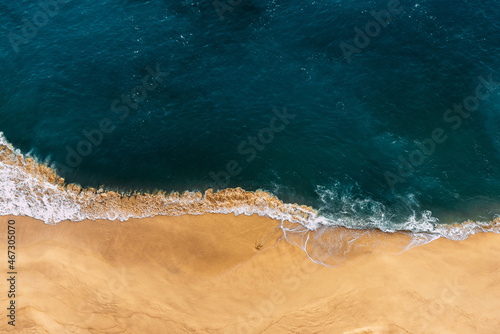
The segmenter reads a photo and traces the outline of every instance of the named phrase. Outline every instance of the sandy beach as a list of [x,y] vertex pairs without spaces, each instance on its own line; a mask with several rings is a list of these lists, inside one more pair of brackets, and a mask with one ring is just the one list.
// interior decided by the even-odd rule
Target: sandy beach
[[401,334],[500,334],[500,1],[283,1],[113,1],[26,0],[1,2],[0,96],[0,334]]
[[[125,221],[102,221],[62,222],[54,226],[26,217],[0,217],[0,229],[6,232],[9,218],[16,221],[16,327],[8,325],[5,310],[8,305],[6,280],[2,279],[0,299],[4,315],[0,327],[0,332],[39,333],[497,333],[500,326],[500,236],[492,233],[476,234],[461,242],[439,239],[429,244],[413,248],[398,255],[389,245],[398,243],[402,236],[379,233],[386,251],[375,251],[370,247],[345,259],[338,267],[330,268],[313,263],[301,249],[283,240],[278,221],[257,216],[240,216],[216,214],[206,214],[201,216],[161,217]],[[7,254],[7,234],[2,232],[1,244]],[[5,277],[8,270],[7,255],[1,265]]]

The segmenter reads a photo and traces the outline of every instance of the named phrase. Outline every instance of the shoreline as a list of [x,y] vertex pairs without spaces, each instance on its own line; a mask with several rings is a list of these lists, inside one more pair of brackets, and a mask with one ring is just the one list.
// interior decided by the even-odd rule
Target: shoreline
[[493,232],[500,233],[500,217],[491,217],[492,221],[482,222],[466,221],[454,224],[436,223],[430,212],[423,211],[421,218],[414,215],[402,220],[398,226],[388,227],[378,221],[376,226],[364,226],[357,223],[320,215],[321,208],[284,202],[269,192],[261,190],[247,191],[241,188],[227,188],[215,192],[210,188],[203,193],[198,191],[185,191],[184,193],[159,191],[152,193],[125,193],[99,188],[84,188],[76,184],[67,184],[64,178],[60,177],[54,169],[21,152],[10,144],[0,131],[0,177],[3,182],[0,187],[0,215],[11,215],[27,216],[42,220],[48,224],[55,224],[67,220],[75,221],[104,219],[124,221],[131,219],[148,219],[163,215],[173,217],[188,215],[222,214],[249,215],[256,214],[278,220],[292,222],[298,225],[294,229],[301,229],[300,225],[309,230],[322,230],[324,226],[346,226],[351,230],[358,228],[379,228],[390,232],[399,231],[403,233],[409,231],[423,234],[414,236],[417,242],[428,233],[431,240],[440,236],[455,240],[460,240],[479,232]]
[[[75,222],[65,221],[52,226],[28,217],[4,216],[0,217],[0,229],[7,230],[7,221],[12,218],[16,222],[18,286],[16,333],[46,333],[67,332],[84,333],[107,332],[161,332],[262,333],[286,333],[294,331],[304,333],[452,333],[460,332],[491,333],[500,327],[500,287],[496,282],[500,281],[500,235],[493,233],[474,234],[462,242],[442,238],[397,254],[404,236],[394,233],[361,234],[355,249],[334,269],[311,262],[303,250],[283,240],[278,221],[260,216],[205,214],[197,216],[165,217],[131,219],[124,222],[103,220]],[[13,331],[5,319],[0,325],[0,331]],[[336,235],[321,234],[321,238],[343,237],[340,229]],[[1,293],[0,304],[7,305],[7,294]],[[0,244],[7,248],[6,236],[2,236]],[[6,272],[7,261],[3,261],[2,270]]]

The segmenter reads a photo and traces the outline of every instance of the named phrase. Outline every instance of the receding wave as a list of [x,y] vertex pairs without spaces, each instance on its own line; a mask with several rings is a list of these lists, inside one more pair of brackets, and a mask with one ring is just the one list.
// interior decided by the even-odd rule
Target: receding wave
[[355,240],[373,238],[384,231],[400,233],[411,238],[405,241],[405,248],[428,242],[440,237],[444,237],[455,240],[462,240],[473,234],[481,232],[491,232],[500,233],[500,218],[487,222],[467,222],[452,225],[436,224],[430,213],[426,213],[418,220],[411,216],[399,232],[376,224],[369,229],[364,229],[354,223],[339,221],[324,216],[311,207],[283,202],[268,192],[258,190],[254,192],[246,191],[240,188],[225,189],[214,193],[210,188],[204,193],[187,191],[182,194],[159,192],[153,194],[143,193],[128,195],[102,189],[84,188],[74,184],[66,184],[64,179],[58,176],[55,170],[44,164],[36,162],[34,158],[25,155],[10,145],[0,131],[0,215],[19,215],[32,217],[43,221],[47,224],[55,224],[63,220],[80,221],[86,219],[126,220],[130,218],[142,218],[160,215],[174,216],[187,215],[198,215],[206,213],[239,214],[249,215],[256,214],[281,221],[281,227],[287,240],[304,249],[313,260],[324,263],[327,255],[346,251],[345,245],[353,244]]

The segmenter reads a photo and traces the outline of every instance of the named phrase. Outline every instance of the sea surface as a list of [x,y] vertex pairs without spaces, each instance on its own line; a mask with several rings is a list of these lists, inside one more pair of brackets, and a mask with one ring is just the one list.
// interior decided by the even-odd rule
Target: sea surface
[[[0,5],[0,142],[24,160],[29,156],[55,170],[69,184],[127,193],[200,192],[239,187],[249,192],[264,190],[285,203],[309,206],[315,221],[300,221],[309,227],[334,226],[395,230],[432,231],[438,226],[469,221],[489,223],[500,215],[500,2],[492,0],[360,1],[332,0],[300,1],[226,0],[208,1],[56,0],[4,2]],[[40,187],[53,187],[48,179],[37,184],[22,167],[13,168],[4,161],[0,163],[0,214],[27,214],[54,224],[61,220],[86,218],[72,211],[66,214],[58,205],[72,205],[62,192],[54,203],[47,199],[25,200]]]

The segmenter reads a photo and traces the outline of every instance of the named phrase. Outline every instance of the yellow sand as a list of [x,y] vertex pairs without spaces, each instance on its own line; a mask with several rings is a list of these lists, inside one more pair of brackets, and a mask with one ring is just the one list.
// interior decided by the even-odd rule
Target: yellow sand
[[0,285],[0,301],[1,309],[0,332],[41,333],[500,333],[500,235],[489,233],[475,235],[462,242],[441,239],[398,255],[395,251],[404,236],[379,233],[375,236],[386,245],[387,253],[372,252],[370,247],[355,251],[338,268],[329,268],[312,263],[301,249],[282,240],[275,246],[282,234],[276,221],[256,216],[243,216],[206,214],[201,216],[160,217],[122,222],[98,221],[62,222],[53,227],[26,217],[0,217],[0,267],[3,276],[7,278],[7,220],[15,218],[17,245],[17,314],[16,327],[9,326],[5,315],[8,304],[6,279]]

